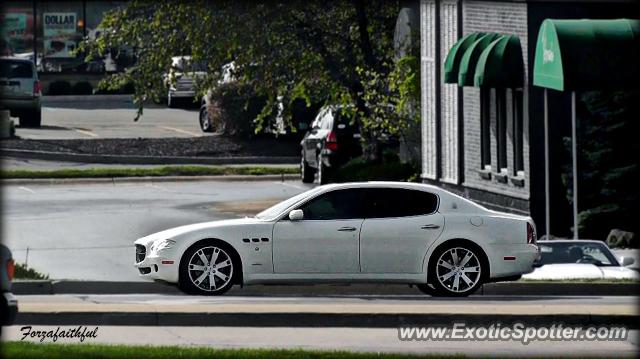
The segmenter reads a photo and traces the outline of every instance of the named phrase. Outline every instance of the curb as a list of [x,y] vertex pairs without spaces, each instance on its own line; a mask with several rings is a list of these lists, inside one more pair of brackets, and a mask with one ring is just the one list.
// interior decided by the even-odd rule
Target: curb
[[457,323],[464,323],[468,325],[487,325],[487,323],[499,323],[505,327],[520,323],[531,326],[547,326],[560,323],[566,326],[613,325],[621,325],[631,329],[637,329],[640,325],[637,316],[627,315],[556,314],[551,315],[539,314],[458,314],[442,313],[430,314],[400,313],[234,313],[186,313],[133,312],[19,312],[13,325],[104,325],[127,326],[207,326],[234,327],[318,327],[395,328],[403,326],[451,326]]
[[128,102],[132,103],[133,99],[133,96],[129,94],[93,94],[91,95],[46,95],[42,96],[41,100],[43,105],[47,104],[71,102],[90,102],[101,101],[124,102]]
[[[90,281],[54,280],[36,280],[34,281],[18,281],[12,283],[12,292],[17,295],[87,294],[177,294],[182,293],[174,286],[159,282],[150,282],[144,281],[134,282]],[[489,296],[494,295],[564,296],[622,296],[639,295],[640,284],[632,283],[533,283],[505,282],[484,284],[477,294]],[[323,285],[254,285],[241,288],[236,286],[230,290],[229,295],[256,296],[276,295],[299,296],[377,295],[424,295],[416,288],[405,285],[383,284],[339,285],[325,284]]]
[[173,164],[190,164],[217,165],[240,164],[298,164],[300,160],[298,156],[250,156],[228,157],[194,157],[172,156],[136,156],[84,154],[59,152],[27,150],[2,148],[0,152],[3,156],[51,161],[91,163],[116,164],[140,164],[138,165],[162,164],[166,165]]
[[169,182],[181,182],[214,181],[226,182],[237,181],[283,181],[299,180],[299,175],[295,174],[276,174],[272,175],[215,175],[207,176],[156,176],[134,177],[117,177],[95,178],[52,178],[14,179],[1,179],[0,184],[5,185],[60,185],[79,184],[132,183]]

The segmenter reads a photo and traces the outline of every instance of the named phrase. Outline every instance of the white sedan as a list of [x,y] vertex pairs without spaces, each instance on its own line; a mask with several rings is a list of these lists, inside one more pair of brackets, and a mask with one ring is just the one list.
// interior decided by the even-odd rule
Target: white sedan
[[632,257],[621,257],[619,261],[609,249],[607,245],[600,241],[590,240],[548,240],[539,242],[542,257],[535,264],[535,271],[522,277],[526,280],[564,280],[581,279],[596,280],[600,279],[607,280],[640,280],[640,276],[638,272],[626,267],[628,265],[635,263]]
[[251,218],[209,222],[177,227],[136,240],[136,266],[142,277],[178,284],[183,291],[194,294],[215,295],[224,293],[235,284],[296,283],[352,283],[361,282],[404,283],[416,285],[425,293],[442,296],[466,296],[474,292],[482,283],[516,279],[532,270],[532,263],[539,256],[534,225],[531,218],[492,211],[437,187],[416,183],[368,182],[320,186],[281,202]]

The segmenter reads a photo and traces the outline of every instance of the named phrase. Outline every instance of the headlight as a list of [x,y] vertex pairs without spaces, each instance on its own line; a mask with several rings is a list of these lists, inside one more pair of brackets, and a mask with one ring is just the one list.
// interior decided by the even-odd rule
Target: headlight
[[153,242],[150,247],[150,250],[151,254],[156,254],[161,251],[164,250],[172,248],[176,241],[171,239],[164,239],[166,240],[161,240]]

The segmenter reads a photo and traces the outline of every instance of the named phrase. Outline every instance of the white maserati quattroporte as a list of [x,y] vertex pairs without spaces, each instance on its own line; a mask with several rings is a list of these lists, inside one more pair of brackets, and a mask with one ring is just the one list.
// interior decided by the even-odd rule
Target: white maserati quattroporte
[[465,296],[471,294],[483,283],[514,279],[532,271],[532,264],[539,255],[534,225],[530,218],[488,210],[468,200],[437,187],[416,183],[368,182],[320,186],[281,202],[251,218],[208,222],[178,227],[147,236],[136,241],[136,266],[142,277],[178,284],[186,293],[216,295],[224,293],[235,284],[294,283],[347,283],[368,282],[413,284],[428,294],[442,296]]

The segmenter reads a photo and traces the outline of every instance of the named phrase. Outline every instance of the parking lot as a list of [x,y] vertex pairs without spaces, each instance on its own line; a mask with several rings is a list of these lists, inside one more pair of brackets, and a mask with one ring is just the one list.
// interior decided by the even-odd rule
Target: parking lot
[[22,138],[29,139],[85,139],[108,138],[131,138],[196,137],[210,135],[201,131],[198,122],[198,108],[197,104],[184,103],[181,108],[168,108],[164,105],[145,104],[144,112],[138,121],[134,122],[137,109],[131,100],[130,96],[116,95],[104,95],[100,96],[75,96],[43,97],[42,128],[23,128],[17,127],[16,134]]

